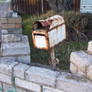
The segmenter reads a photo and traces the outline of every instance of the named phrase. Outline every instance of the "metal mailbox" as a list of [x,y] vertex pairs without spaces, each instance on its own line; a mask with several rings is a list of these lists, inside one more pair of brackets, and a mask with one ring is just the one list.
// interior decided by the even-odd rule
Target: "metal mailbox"
[[52,48],[57,45],[61,42],[66,39],[66,29],[65,22],[62,16],[56,15],[54,16],[53,16],[49,18],[48,18],[45,20],[40,20],[35,22],[33,26],[32,35],[33,39],[33,43],[36,48],[48,50],[48,49]]

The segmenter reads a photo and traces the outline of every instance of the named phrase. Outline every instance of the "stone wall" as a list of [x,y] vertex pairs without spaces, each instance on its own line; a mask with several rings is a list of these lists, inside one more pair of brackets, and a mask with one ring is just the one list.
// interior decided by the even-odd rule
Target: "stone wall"
[[27,63],[25,64],[30,64],[31,60],[30,59],[30,48],[29,44],[28,37],[22,34],[22,20],[20,16],[19,15],[15,16],[14,17],[14,12],[9,12],[6,16],[6,17],[1,18],[1,28],[2,26],[1,35],[2,33],[1,38],[1,47],[0,51],[1,49],[0,53],[1,51],[0,55],[0,59],[10,58],[11,59],[19,61],[17,62]]
[[[18,26],[18,24],[21,25],[22,19],[21,21],[21,17],[17,16],[16,18],[9,15],[1,19],[2,24],[2,28],[1,33],[2,31],[1,40],[2,40],[1,44],[0,63],[0,92],[92,92],[92,81],[83,76],[78,75],[60,71],[56,71],[49,68],[39,67],[30,65],[30,49],[28,40],[27,36],[23,35],[22,32],[22,27],[20,26]],[[92,77],[92,71],[91,73],[92,65],[92,56],[87,54],[90,53],[91,55],[92,49],[92,42],[89,42],[88,53],[82,51],[80,52],[73,52],[71,55],[71,64],[70,69],[72,73],[79,73],[83,75],[87,75],[87,77],[91,79]]]
[[84,77],[83,77],[69,73],[66,72],[56,71],[49,69],[35,66],[31,66],[26,64],[20,63],[11,59],[12,60],[8,59],[4,59],[6,60],[0,60],[0,92],[92,92],[92,82],[87,79]]
[[70,70],[72,73],[79,74],[88,78],[92,80],[92,42],[91,40],[88,44],[88,50],[86,51],[84,51],[72,52],[70,58]]
[[9,31],[16,30],[22,29],[22,23],[21,25],[22,21],[22,20],[20,16],[14,17],[13,18],[13,14],[14,13],[10,12],[5,16],[7,17],[2,17],[1,20],[2,25],[2,29],[11,30]]

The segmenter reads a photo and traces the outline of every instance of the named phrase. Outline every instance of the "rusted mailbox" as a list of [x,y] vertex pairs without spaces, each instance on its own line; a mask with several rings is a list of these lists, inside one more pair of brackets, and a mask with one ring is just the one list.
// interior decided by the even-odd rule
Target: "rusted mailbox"
[[[53,16],[49,18],[48,18],[45,20],[40,20],[34,23],[33,28],[32,35],[33,39],[33,43],[36,48],[48,50],[49,49],[51,49],[51,52],[54,52],[53,46],[54,47],[64,40],[66,39],[66,29],[65,22],[62,16],[56,15],[54,16]],[[54,56],[52,55],[51,55],[52,57]]]

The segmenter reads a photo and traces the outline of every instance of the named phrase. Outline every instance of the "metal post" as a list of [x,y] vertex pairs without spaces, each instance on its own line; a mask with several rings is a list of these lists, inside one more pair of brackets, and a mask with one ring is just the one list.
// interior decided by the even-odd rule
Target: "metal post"
[[50,52],[51,58],[52,67],[55,69],[56,67],[55,59],[55,55],[54,48],[51,48]]

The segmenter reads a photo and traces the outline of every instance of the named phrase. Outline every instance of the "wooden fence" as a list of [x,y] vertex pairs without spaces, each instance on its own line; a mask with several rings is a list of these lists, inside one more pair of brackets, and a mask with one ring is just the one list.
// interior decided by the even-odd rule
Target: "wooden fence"
[[[49,2],[47,2],[44,0],[11,0],[11,6],[13,10],[18,12],[22,14],[29,14],[34,15],[38,15],[52,9],[50,7],[48,3]],[[79,11],[80,7],[80,0],[73,0],[73,10],[75,11]]]
[[51,9],[49,6],[49,4],[44,0],[12,0],[11,2],[11,6],[13,10],[18,12],[22,14],[28,14],[35,15],[33,14],[38,15],[47,11]]
[[73,10],[76,11],[80,11],[80,0],[72,0],[73,4]]

